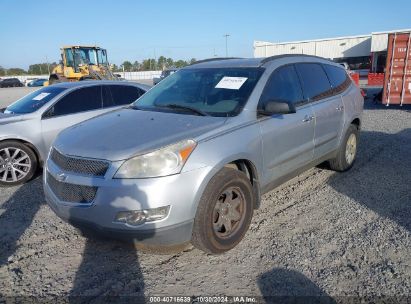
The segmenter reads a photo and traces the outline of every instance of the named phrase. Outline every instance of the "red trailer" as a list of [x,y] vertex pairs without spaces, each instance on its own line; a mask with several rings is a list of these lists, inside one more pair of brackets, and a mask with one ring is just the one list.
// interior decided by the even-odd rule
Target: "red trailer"
[[394,104],[400,105],[407,104],[411,104],[411,33],[396,33],[388,35],[387,60],[382,99],[382,103],[387,105]]

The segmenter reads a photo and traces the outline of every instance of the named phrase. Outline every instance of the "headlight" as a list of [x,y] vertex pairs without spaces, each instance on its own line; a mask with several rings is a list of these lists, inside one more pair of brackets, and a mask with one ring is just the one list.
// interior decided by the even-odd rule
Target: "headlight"
[[146,154],[137,156],[128,160],[123,163],[113,178],[139,178],[160,177],[180,173],[186,161],[196,146],[196,142],[192,140],[186,140],[181,142],[168,146]]

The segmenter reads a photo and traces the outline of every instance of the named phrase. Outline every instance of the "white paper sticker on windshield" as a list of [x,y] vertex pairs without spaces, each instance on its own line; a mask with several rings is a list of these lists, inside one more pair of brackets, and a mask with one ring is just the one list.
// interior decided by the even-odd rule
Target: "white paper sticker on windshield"
[[31,100],[36,100],[40,101],[41,100],[47,96],[51,94],[49,93],[40,93],[40,94],[36,96]]
[[223,77],[220,81],[215,87],[216,88],[231,89],[236,90],[240,89],[247,79],[246,77]]

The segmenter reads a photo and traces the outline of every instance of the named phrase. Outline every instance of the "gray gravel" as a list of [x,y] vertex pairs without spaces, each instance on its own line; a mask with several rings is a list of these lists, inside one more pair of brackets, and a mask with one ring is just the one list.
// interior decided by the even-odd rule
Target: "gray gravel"
[[411,107],[404,108],[376,106],[367,100],[358,159],[352,170],[346,173],[335,173],[324,168],[314,168],[264,196],[261,208],[255,212],[249,232],[239,246],[227,253],[219,256],[211,256],[191,248],[179,253],[161,255],[142,252],[128,245],[114,241],[86,239],[73,228],[56,217],[44,202],[40,176],[24,186],[0,190],[0,296],[27,295],[41,296],[70,295],[89,295],[91,300],[100,295],[209,295],[292,296],[323,295],[325,300],[341,302],[344,296],[411,296]]

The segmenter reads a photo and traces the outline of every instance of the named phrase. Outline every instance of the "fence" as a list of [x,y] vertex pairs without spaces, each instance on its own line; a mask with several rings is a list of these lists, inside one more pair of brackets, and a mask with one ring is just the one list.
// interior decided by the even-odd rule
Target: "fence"
[[[142,71],[140,72],[117,72],[113,73],[116,74],[121,75],[121,77],[126,79],[127,80],[149,80],[160,76],[162,71]],[[30,81],[39,78],[49,79],[49,75],[47,74],[45,75],[23,75],[15,76],[9,75],[0,77],[3,79],[10,78],[18,78],[21,82],[26,83]]]

